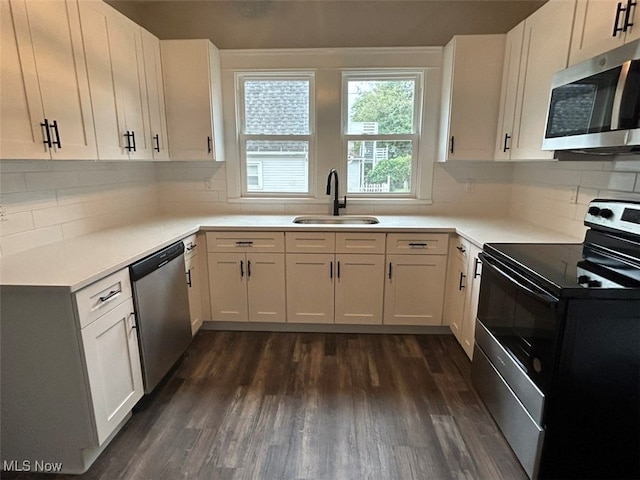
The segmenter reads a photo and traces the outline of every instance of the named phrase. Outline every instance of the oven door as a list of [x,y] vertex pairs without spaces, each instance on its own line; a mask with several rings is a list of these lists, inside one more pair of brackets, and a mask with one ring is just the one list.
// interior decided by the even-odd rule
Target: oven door
[[548,392],[555,356],[555,348],[559,324],[559,299],[544,290],[523,275],[486,253],[481,253],[483,271],[478,310],[478,322],[486,329],[508,355],[543,394]]

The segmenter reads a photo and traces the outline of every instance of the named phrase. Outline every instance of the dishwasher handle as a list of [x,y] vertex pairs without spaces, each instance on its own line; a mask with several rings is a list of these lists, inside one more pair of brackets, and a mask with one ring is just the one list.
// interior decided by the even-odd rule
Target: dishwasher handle
[[139,261],[133,264],[129,267],[131,281],[136,281],[148,275],[159,268],[161,268],[172,260],[184,254],[185,247],[182,241],[179,241],[151,255],[146,257]]

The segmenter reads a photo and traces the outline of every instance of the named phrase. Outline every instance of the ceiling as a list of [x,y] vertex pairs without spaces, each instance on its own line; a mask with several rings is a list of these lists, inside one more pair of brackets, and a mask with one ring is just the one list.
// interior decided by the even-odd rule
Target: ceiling
[[114,7],[162,39],[193,38],[208,38],[221,49],[304,48],[421,46],[440,46],[446,44],[454,34],[505,33],[541,6],[547,0],[106,0]]

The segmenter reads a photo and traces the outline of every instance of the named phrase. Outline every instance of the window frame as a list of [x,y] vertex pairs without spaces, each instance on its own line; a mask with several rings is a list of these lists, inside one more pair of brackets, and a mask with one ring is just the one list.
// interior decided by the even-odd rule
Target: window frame
[[[411,171],[411,179],[409,192],[349,192],[346,186],[345,193],[355,198],[370,198],[383,199],[406,198],[417,198],[420,172],[418,166],[418,162],[422,127],[423,99],[425,84],[424,69],[403,68],[399,69],[342,70],[341,133],[341,143],[342,151],[341,156],[342,168],[345,173],[345,185],[348,185],[348,164],[349,142],[366,141],[410,141],[412,146]],[[411,133],[403,134],[348,134],[349,118],[349,91],[348,86],[350,81],[388,81],[390,80],[410,80],[414,82],[413,116],[413,128]]]
[[[235,100],[237,108],[237,145],[240,163],[240,171],[241,197],[248,198],[258,198],[262,197],[277,198],[312,198],[314,193],[311,172],[315,171],[315,119],[316,115],[315,104],[315,72],[307,70],[288,71],[284,70],[251,70],[253,71],[235,72],[236,96]],[[309,117],[308,134],[246,134],[246,128],[245,91],[244,87],[245,81],[286,81],[289,80],[307,80],[309,85]],[[248,189],[247,174],[247,154],[246,145],[248,141],[300,141],[308,143],[306,172],[307,178],[307,192],[298,192],[292,191],[282,192],[264,191],[263,187],[258,191]]]

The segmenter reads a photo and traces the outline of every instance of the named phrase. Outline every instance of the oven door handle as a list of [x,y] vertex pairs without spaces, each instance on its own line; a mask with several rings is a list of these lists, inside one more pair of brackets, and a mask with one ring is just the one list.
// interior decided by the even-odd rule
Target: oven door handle
[[508,269],[504,266],[498,266],[495,261],[490,259],[486,254],[482,254],[483,268],[488,267],[497,274],[516,286],[518,289],[522,290],[531,296],[547,304],[553,304],[558,303],[559,299],[543,291],[537,291],[526,285],[521,281],[513,277],[521,276],[512,271],[513,276],[509,274],[504,270]]

